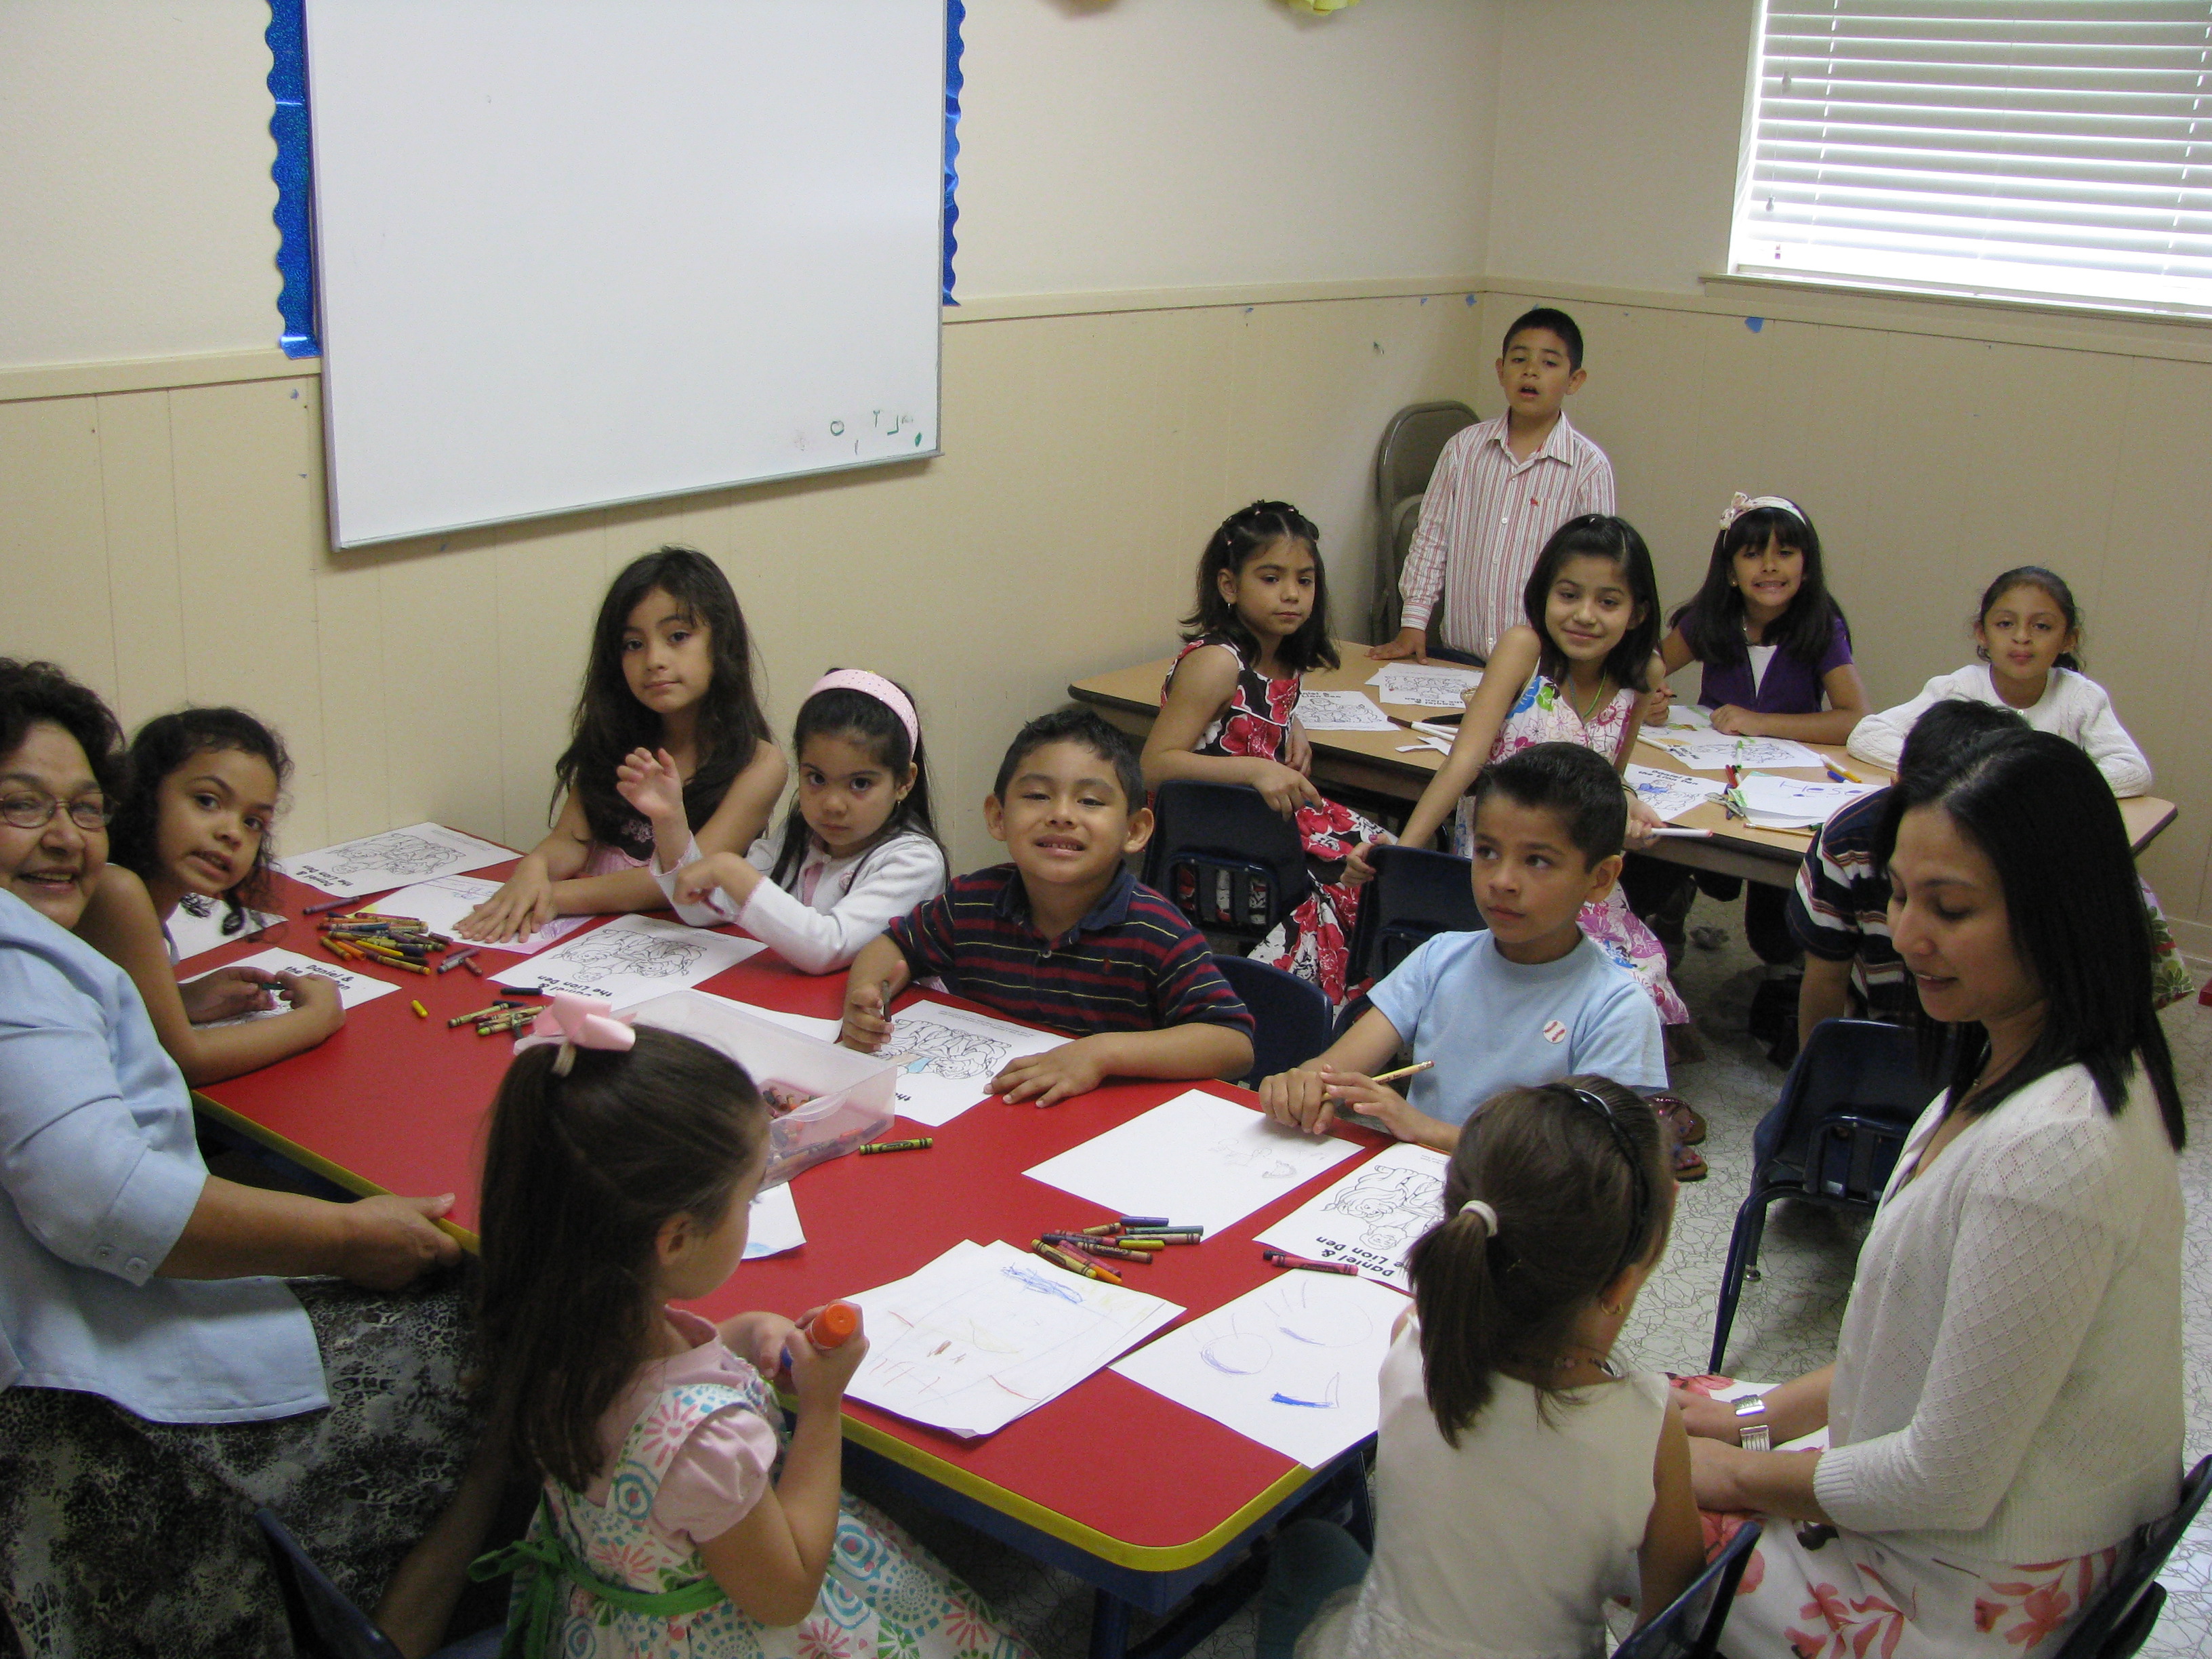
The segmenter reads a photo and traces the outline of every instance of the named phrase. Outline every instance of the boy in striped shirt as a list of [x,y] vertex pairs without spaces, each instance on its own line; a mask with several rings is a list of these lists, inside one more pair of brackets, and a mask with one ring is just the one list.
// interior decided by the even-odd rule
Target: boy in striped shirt
[[1029,722],[1007,751],[984,810],[990,834],[1007,844],[1012,861],[957,878],[944,894],[896,921],[856,957],[848,979],[842,1042],[875,1053],[891,1034],[888,1005],[907,984],[928,977],[1008,1017],[1073,1034],[1075,1040],[1040,1054],[1015,1059],[991,1081],[991,1092],[1043,1107],[1095,1088],[1109,1076],[1184,1079],[1243,1077],[1253,1066],[1252,1018],[1213,964],[1206,942],[1168,899],[1132,878],[1122,860],[1144,848],[1153,829],[1136,752],[1121,732],[1089,710],[1065,709]]
[[1572,319],[1559,310],[1541,307],[1522,314],[1509,329],[1495,369],[1508,406],[1504,414],[1459,432],[1444,446],[1431,477],[1401,577],[1401,629],[1395,640],[1370,649],[1377,659],[1444,656],[1483,662],[1506,630],[1523,619],[1522,592],[1545,543],[1560,526],[1580,514],[1615,513],[1614,478],[1606,454],[1568,422],[1561,404],[1584,380],[1582,334]]

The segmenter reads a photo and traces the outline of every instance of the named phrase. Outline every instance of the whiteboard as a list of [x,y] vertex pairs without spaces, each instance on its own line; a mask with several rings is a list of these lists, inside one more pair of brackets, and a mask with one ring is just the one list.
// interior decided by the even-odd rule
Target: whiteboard
[[308,0],[306,21],[331,538],[340,547],[937,453],[945,0]]

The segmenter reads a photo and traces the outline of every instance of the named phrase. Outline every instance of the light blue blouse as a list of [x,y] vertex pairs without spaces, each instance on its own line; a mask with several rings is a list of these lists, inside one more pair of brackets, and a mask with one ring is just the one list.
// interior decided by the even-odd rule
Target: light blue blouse
[[0,890],[0,1384],[96,1392],[152,1421],[218,1422],[282,1418],[329,1404],[315,1334],[306,1314],[282,1279],[262,1278],[194,1281],[153,1276],[185,1227],[208,1176],[196,1144],[189,1093],[178,1067],[161,1046],[137,991],[125,971],[10,893]]

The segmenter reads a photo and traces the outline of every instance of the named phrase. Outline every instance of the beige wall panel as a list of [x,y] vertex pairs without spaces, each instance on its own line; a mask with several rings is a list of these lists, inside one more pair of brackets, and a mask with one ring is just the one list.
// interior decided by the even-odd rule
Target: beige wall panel
[[75,676],[110,697],[117,691],[116,653],[110,600],[94,400],[78,398],[0,404],[0,537],[13,602],[0,609],[0,653],[58,661]]
[[[318,534],[312,552],[319,566],[313,589],[323,739],[331,761],[321,783],[322,820],[316,827],[305,810],[305,793],[285,830],[285,845],[299,852],[415,821],[392,816],[387,750],[387,664],[397,672],[407,664],[404,642],[386,640],[378,569],[371,560],[329,554]],[[458,629],[447,628],[446,638],[465,637]]]
[[185,702],[186,647],[178,562],[168,391],[106,395],[94,400],[98,428],[103,514],[116,650],[115,711],[128,730]]
[[317,846],[329,827],[325,802],[334,761],[357,766],[361,750],[330,748],[323,720],[329,700],[322,673],[325,653],[316,627],[315,580],[323,555],[319,408],[312,384],[273,380],[179,389],[171,398],[181,609],[187,641],[186,692],[198,703],[239,703],[260,714],[282,730],[295,760],[295,811],[288,838],[295,848]]
[[500,666],[497,651],[483,648],[481,629],[496,623],[498,588],[495,532],[485,529],[453,534],[416,554],[380,558],[376,575],[376,597],[385,649],[383,674],[384,751],[390,781],[385,816],[392,825],[431,820],[459,825],[498,826],[504,818],[501,773],[489,751],[495,724],[484,717],[499,706]]
[[501,814],[493,823],[460,825],[526,849],[544,836],[554,763],[564,747],[586,656],[592,619],[606,587],[605,533],[602,515],[593,514],[540,525],[507,526],[499,536],[495,554],[495,602],[486,623],[500,676],[496,703],[486,708],[483,763],[496,773],[500,787]]

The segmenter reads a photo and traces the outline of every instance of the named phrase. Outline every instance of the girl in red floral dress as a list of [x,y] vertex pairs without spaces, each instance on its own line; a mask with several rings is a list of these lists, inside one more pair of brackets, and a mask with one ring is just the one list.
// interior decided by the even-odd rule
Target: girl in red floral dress
[[1175,777],[1249,784],[1297,829],[1316,879],[1315,891],[1249,954],[1316,984],[1335,1006],[1346,1000],[1349,939],[1360,897],[1346,863],[1354,848],[1382,834],[1373,822],[1322,796],[1310,780],[1311,748],[1295,715],[1304,672],[1340,665],[1328,621],[1325,573],[1315,525],[1286,502],[1261,500],[1230,516],[1212,536],[1199,562],[1194,614],[1185,619],[1184,647],[1163,690],[1163,708],[1143,753],[1146,781],[1152,787]]

